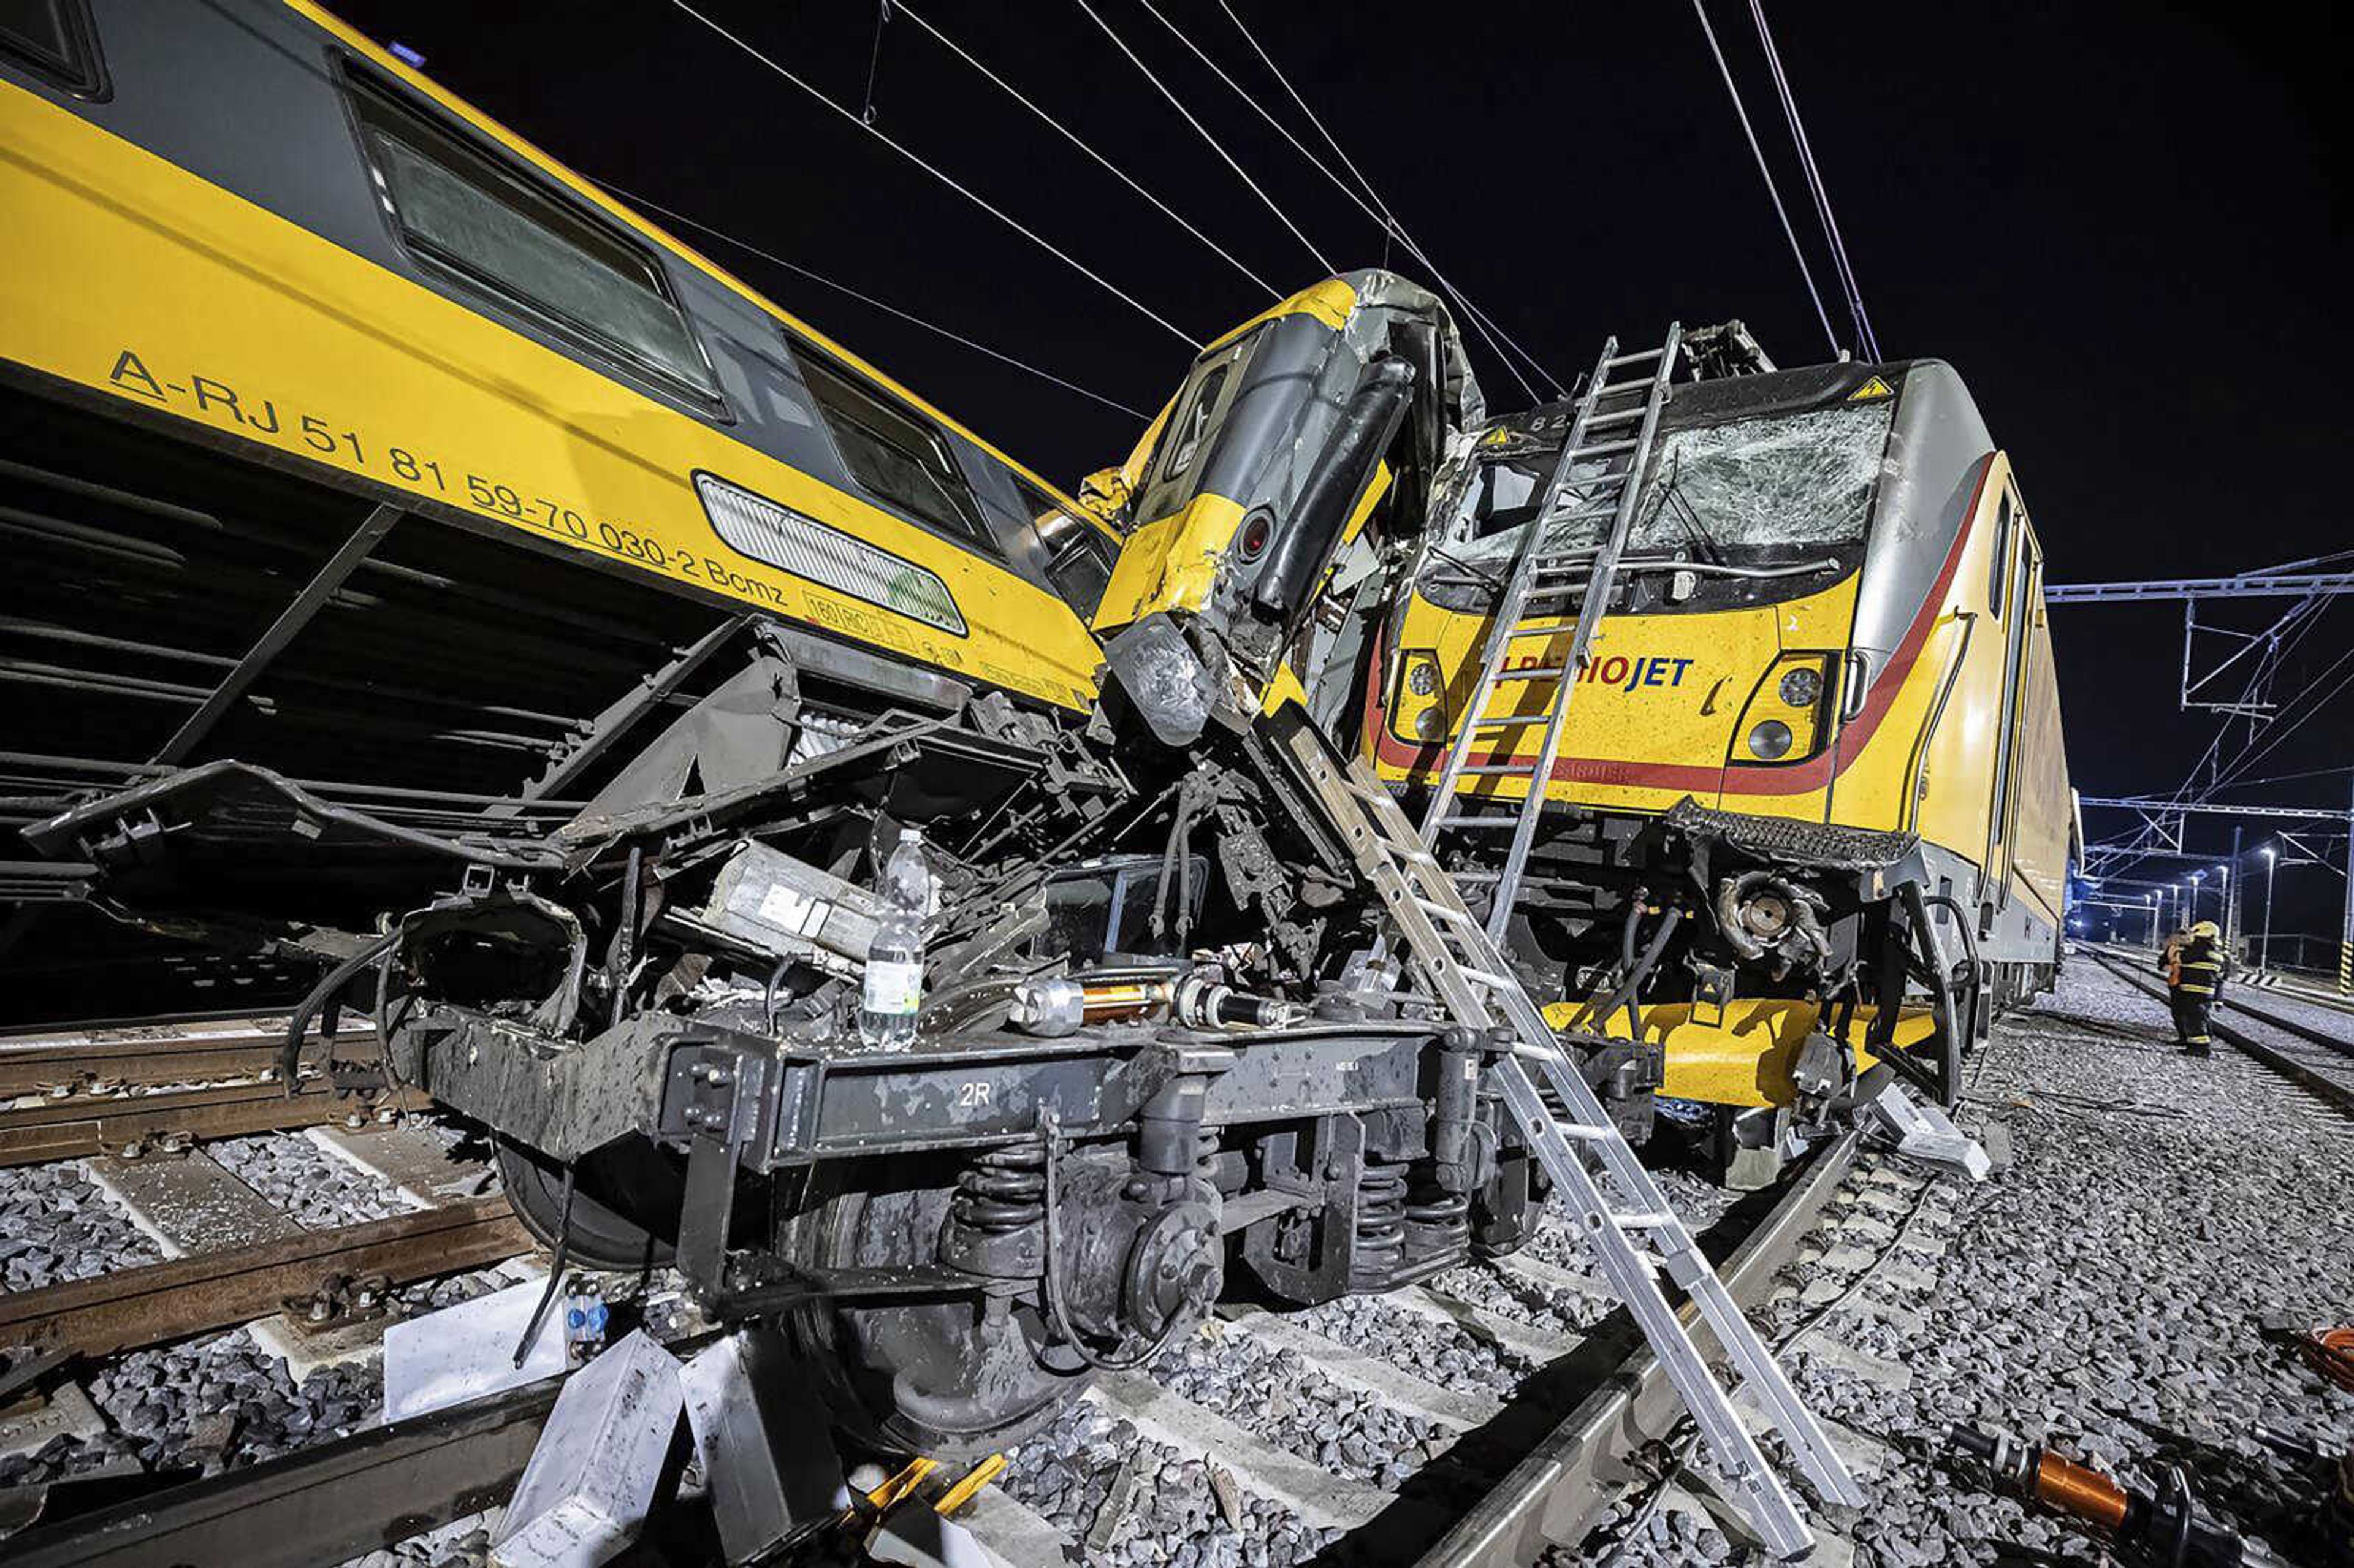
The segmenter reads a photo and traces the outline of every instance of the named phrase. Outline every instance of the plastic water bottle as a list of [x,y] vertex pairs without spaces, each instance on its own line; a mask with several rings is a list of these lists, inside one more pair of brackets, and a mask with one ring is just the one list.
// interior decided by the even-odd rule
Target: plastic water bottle
[[914,1043],[921,998],[924,955],[923,918],[931,911],[935,895],[919,830],[903,827],[900,838],[886,863],[881,889],[887,906],[876,927],[865,963],[860,1015],[860,1035],[866,1044],[885,1049],[906,1049]]

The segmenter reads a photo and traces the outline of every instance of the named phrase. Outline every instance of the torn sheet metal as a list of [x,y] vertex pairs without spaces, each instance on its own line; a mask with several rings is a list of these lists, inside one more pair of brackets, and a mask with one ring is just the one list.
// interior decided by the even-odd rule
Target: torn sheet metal
[[727,1563],[755,1562],[807,1531],[839,1518],[852,1502],[822,1400],[801,1376],[785,1342],[773,1331],[745,1329],[692,1357],[680,1372],[686,1407]]
[[490,1560],[494,1568],[594,1568],[617,1557],[634,1541],[651,1509],[684,1406],[679,1362],[669,1352],[641,1330],[631,1334],[571,1378],[563,1387],[494,1538]]
[[514,1363],[514,1351],[546,1289],[545,1278],[522,1283],[451,1307],[387,1325],[384,1332],[385,1419],[396,1422],[564,1373],[567,1367],[564,1325],[561,1313],[550,1313],[519,1369]]
[[1959,1130],[1940,1107],[1915,1100],[1901,1085],[1891,1083],[1860,1107],[1857,1118],[1862,1126],[1893,1144],[1898,1153],[1942,1170],[1963,1173],[1974,1181],[1983,1181],[1991,1171],[1992,1162],[1983,1146]]

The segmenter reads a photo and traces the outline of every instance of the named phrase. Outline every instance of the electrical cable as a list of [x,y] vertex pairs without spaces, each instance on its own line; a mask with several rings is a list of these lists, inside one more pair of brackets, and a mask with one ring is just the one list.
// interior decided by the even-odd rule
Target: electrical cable
[[1692,0],[1693,7],[1721,73],[1785,234],[1823,329],[1835,355],[1843,352],[1831,324],[1810,267],[1803,252],[1724,55],[1705,10],[1704,0]]
[[1831,206],[1760,0],[1749,0],[1750,9],[1792,137],[1858,336],[1858,342],[1869,360],[1877,363],[1882,357]]
[[[302,1043],[311,1022],[339,990],[398,944],[401,933],[398,930],[375,938],[332,969],[298,1002],[290,1018],[285,1040],[281,1049],[280,1072],[289,1097],[295,1094]],[[379,1041],[380,1048],[389,1054],[389,1043]]]
[[1235,175],[1246,184],[1310,252],[1327,275],[1338,270],[1274,199],[1249,175],[1193,112],[1111,26],[1087,0],[1074,1],[1203,138]]
[[692,230],[854,299],[869,306],[1104,406],[1149,421],[1150,414],[923,318],[890,303],[606,180],[595,182],[618,197]]
[[1428,272],[1435,285],[1454,299],[1470,325],[1481,334],[1532,399],[1541,396],[1511,361],[1514,352],[1561,396],[1567,395],[1558,378],[1508,334],[1448,279],[1397,218],[1323,121],[1307,102],[1227,0],[1218,0],[1222,9],[1264,65],[1364,191],[1372,205],[1358,196],[1249,92],[1242,87],[1150,2],[1145,0],[1147,9],[1166,26],[1329,179],[1397,240]]
[[1284,292],[1266,280],[1060,122],[901,0],[889,0],[911,20],[1156,208],[1278,301]]
[[858,113],[839,103],[769,55],[701,12],[686,0],[670,0],[674,6],[773,71],[828,109],[871,135],[942,183],[1172,334],[1198,353],[1203,343],[1119,287],[877,127],[865,122]]

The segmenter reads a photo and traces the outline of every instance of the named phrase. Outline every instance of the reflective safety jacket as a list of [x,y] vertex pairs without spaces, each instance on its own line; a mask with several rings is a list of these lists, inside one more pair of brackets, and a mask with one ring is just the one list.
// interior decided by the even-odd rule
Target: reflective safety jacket
[[2180,942],[2179,946],[2169,946],[2168,985],[2178,992],[2206,998],[2219,997],[2223,985],[2224,965],[2221,943],[2214,936],[2194,935]]

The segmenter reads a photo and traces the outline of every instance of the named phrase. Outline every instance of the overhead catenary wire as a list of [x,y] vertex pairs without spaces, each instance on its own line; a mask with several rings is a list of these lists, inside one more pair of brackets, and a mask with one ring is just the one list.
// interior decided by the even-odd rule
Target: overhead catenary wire
[[866,122],[860,114],[832,99],[779,61],[684,0],[671,0],[671,4],[760,63],[843,119],[871,135],[970,201],[1053,255],[1198,351],[1204,343],[1172,322],[876,126]]
[[1284,209],[1257,184],[1208,129],[1095,8],[1089,0],[1074,1],[1119,49],[1155,89],[1178,111],[1211,148],[1310,253],[1326,274],[1338,270]]
[[1877,363],[1882,356],[1829,199],[1764,10],[1763,0],[1749,0],[1750,10],[1793,142],[1857,335],[1858,344],[1866,358]]
[[621,199],[659,215],[672,222],[867,304],[873,308],[1107,407],[1149,421],[1152,415],[958,333],[744,239],[609,181],[596,181]]
[[1706,11],[1704,0],[1692,0],[1693,7],[1767,189],[1771,200],[1824,332],[1835,355],[1843,350],[1833,328],[1809,263],[1798,240],[1727,61]]
[[1442,271],[1396,217],[1321,118],[1308,102],[1227,0],[1218,0],[1223,10],[1249,47],[1365,193],[1362,199],[1267,109],[1148,0],[1146,8],[1173,32],[1248,104],[1279,132],[1306,159],[1394,238],[1427,270],[1434,284],[1454,300],[1466,318],[1532,399],[1540,397],[1535,388],[1511,362],[1514,352],[1560,395],[1564,391],[1558,378],[1505,332]]
[[1014,86],[901,0],[888,0],[901,13],[1160,211],[1278,301],[1284,292],[1175,210]]

